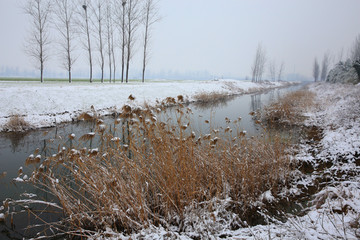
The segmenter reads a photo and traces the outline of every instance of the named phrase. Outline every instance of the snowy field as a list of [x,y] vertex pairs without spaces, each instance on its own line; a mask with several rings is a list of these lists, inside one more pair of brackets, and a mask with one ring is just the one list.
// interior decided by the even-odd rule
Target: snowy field
[[195,94],[206,92],[218,92],[225,93],[230,95],[256,92],[266,89],[288,85],[290,83],[282,82],[254,83],[247,81],[225,80],[213,81],[155,81],[147,83],[114,84],[86,83],[45,83],[45,84],[30,82],[0,82],[0,131],[8,130],[4,127],[9,120],[9,117],[13,115],[21,115],[30,124],[32,128],[49,127],[62,122],[70,122],[83,112],[89,111],[92,105],[98,113],[102,115],[110,114],[119,109],[128,102],[128,97],[131,93],[136,98],[134,103],[140,106],[145,104],[154,105],[157,100],[162,100],[168,97],[176,97],[183,94],[185,100],[192,101]]

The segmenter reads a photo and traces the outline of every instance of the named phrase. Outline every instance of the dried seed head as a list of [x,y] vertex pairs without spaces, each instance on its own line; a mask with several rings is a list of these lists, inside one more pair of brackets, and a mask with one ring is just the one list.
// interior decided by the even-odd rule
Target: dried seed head
[[132,101],[136,99],[135,98],[131,93],[128,98],[128,99]]
[[69,139],[74,140],[75,138],[75,134],[73,133],[69,135]]
[[182,95],[178,95],[177,98],[178,102],[184,102],[184,97]]
[[132,109],[131,108],[129,105],[125,105],[122,107],[122,111],[125,113],[130,113]]

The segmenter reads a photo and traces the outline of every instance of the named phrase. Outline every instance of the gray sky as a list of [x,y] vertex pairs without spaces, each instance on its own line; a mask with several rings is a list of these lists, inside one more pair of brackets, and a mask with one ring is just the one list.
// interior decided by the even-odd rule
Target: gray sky
[[[180,73],[192,71],[207,71],[215,76],[227,76],[242,77],[250,74],[251,67],[257,46],[260,42],[266,50],[268,59],[273,60],[278,64],[285,62],[286,73],[298,73],[311,76],[313,61],[316,56],[321,60],[325,52],[329,51],[333,55],[334,61],[339,59],[339,54],[343,48],[345,58],[353,41],[360,32],[360,0],[206,0],[160,0],[160,6],[161,22],[157,23],[153,32],[152,45],[152,57],[148,68],[153,72],[170,71],[176,71]],[[2,66],[16,67],[23,69],[32,69],[31,60],[24,53],[24,43],[29,29],[28,20],[19,7],[20,0],[0,0],[0,27],[2,34],[0,38],[0,70]],[[133,69],[140,68],[141,50],[133,60]],[[51,69],[58,70],[59,61],[55,55],[49,64]],[[73,68],[87,69],[81,58]]]

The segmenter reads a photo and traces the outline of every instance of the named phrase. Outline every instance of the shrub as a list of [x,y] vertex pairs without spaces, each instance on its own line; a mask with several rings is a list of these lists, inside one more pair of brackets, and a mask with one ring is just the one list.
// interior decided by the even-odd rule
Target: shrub
[[25,131],[30,129],[30,125],[29,123],[25,121],[24,117],[21,116],[17,114],[16,115],[12,115],[9,119],[7,123],[5,124],[4,129],[8,131],[13,131],[20,132]]
[[266,107],[262,113],[261,117],[263,121],[270,123],[278,123],[295,124],[303,122],[304,118],[303,113],[310,107],[314,105],[314,93],[307,90],[300,90],[298,91],[292,92],[279,99],[278,101],[273,103]]

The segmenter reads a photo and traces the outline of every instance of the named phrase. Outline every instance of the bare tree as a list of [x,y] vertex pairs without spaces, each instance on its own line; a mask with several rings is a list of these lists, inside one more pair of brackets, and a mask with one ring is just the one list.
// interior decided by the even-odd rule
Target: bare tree
[[328,73],[329,63],[330,62],[329,55],[328,53],[325,53],[323,58],[321,71],[320,78],[321,81],[325,81]]
[[112,1],[111,0],[107,0],[106,3],[106,32],[107,48],[108,60],[110,76],[109,77],[110,84],[113,78],[115,83],[116,64],[115,60],[115,56],[114,35],[115,30],[114,25],[114,21],[113,17],[114,13],[112,9],[114,9],[114,6]]
[[285,67],[284,66],[284,62],[282,62],[279,69],[278,74],[278,78],[277,76],[278,81],[282,80],[283,76],[284,69]]
[[254,62],[252,68],[252,82],[260,82],[262,79],[262,75],[263,75],[266,62],[266,52],[263,48],[261,44],[259,44],[257,49]]
[[30,34],[25,51],[28,55],[36,60],[38,67],[40,71],[40,81],[43,82],[44,80],[44,68],[45,64],[49,57],[49,46],[50,42],[49,33],[49,28],[51,9],[51,2],[47,0],[30,0],[24,7],[25,13],[30,16],[33,29]]
[[57,17],[56,21],[53,22],[60,35],[60,41],[61,53],[63,60],[63,65],[64,69],[68,72],[68,77],[70,84],[72,81],[72,67],[76,60],[73,55],[74,48],[73,44],[74,36],[74,8],[72,4],[71,5],[72,0],[55,0],[56,7],[55,8],[55,13]]
[[275,81],[276,79],[276,64],[275,60],[271,61],[269,63],[269,76],[271,81]]
[[142,83],[143,81],[144,83],[146,66],[149,59],[149,41],[151,37],[151,29],[152,25],[158,21],[160,20],[158,13],[158,5],[157,7],[158,2],[155,0],[145,0],[145,5],[144,3],[143,11],[144,17],[143,22],[145,30],[144,34],[143,51],[143,58],[142,79]]
[[351,60],[354,61],[359,61],[360,59],[360,35],[358,35],[355,40],[351,49]]
[[101,79],[102,84],[104,81],[104,69],[105,63],[104,50],[103,31],[104,19],[103,6],[102,8],[103,1],[101,0],[97,0],[96,5],[93,10],[95,18],[96,18],[96,24],[98,43],[98,50],[100,55],[100,59]]
[[[114,7],[116,19],[115,18],[115,23],[119,31],[120,35],[119,39],[120,41],[121,57],[121,81],[123,84],[124,80],[125,66],[126,46],[127,44],[126,37],[126,18],[125,20],[126,14],[126,8],[127,0],[115,0]],[[114,56],[113,54],[113,58],[114,60]]]
[[320,68],[318,63],[317,58],[315,58],[313,68],[313,73],[314,81],[317,82],[319,77],[320,72]]
[[91,33],[92,31],[90,27],[92,27],[90,26],[91,21],[88,10],[92,8],[91,5],[91,1],[89,0],[79,0],[78,5],[79,6],[78,13],[79,19],[77,19],[77,25],[78,25],[81,32],[85,37],[86,35],[86,40],[82,41],[82,43],[84,47],[87,52],[89,64],[89,80],[91,84],[93,81],[93,65],[92,50]]
[[136,37],[135,39],[135,34],[140,22],[139,19],[140,15],[139,6],[139,0],[128,0],[126,6],[126,21],[127,36],[126,49],[126,83],[128,83],[129,77],[129,73],[130,61],[132,57],[134,52],[133,49],[135,43]]

